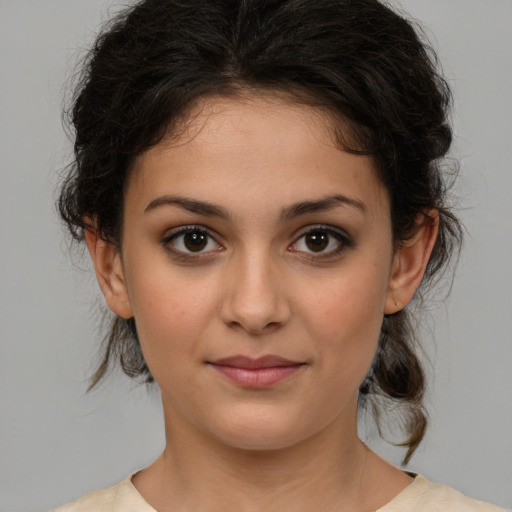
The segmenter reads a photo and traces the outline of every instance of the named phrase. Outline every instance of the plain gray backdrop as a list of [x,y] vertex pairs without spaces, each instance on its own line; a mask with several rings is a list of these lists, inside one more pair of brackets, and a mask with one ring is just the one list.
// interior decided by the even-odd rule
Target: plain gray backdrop
[[[77,270],[69,258],[53,204],[58,173],[70,160],[70,144],[63,132],[60,118],[66,80],[73,68],[79,48],[89,45],[101,22],[119,2],[103,0],[0,0],[0,224],[1,228],[0,303],[1,352],[0,357],[0,512],[44,511],[93,490],[114,484],[156,457],[163,446],[163,428],[158,394],[136,386],[122,376],[115,376],[97,391],[86,395],[86,382],[98,343],[96,285],[87,263]],[[431,426],[422,446],[408,468],[471,495],[507,507],[512,506],[512,34],[512,0],[402,0],[403,8],[422,22],[439,55],[455,96],[455,142],[452,156],[460,159],[462,173],[457,190],[462,208],[461,215],[469,233],[453,290],[447,305],[439,304],[431,311],[435,344],[427,334],[423,343],[432,361],[430,403]],[[375,440],[374,447],[397,463],[401,453]]]

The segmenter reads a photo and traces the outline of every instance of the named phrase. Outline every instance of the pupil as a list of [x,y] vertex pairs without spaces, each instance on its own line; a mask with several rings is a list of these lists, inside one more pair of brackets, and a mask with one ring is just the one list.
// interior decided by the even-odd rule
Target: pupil
[[184,243],[187,249],[193,252],[197,252],[202,250],[206,247],[207,243],[207,237],[204,233],[196,232],[192,232],[184,234]]
[[315,252],[319,252],[323,250],[327,247],[329,240],[329,236],[325,233],[319,232],[314,233],[306,235],[306,243],[309,249]]

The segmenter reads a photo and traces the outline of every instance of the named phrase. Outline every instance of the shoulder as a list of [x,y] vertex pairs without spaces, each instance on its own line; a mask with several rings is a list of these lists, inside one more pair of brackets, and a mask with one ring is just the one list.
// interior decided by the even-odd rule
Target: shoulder
[[115,486],[88,494],[74,501],[56,509],[52,512],[152,512],[156,512],[142,497],[131,483],[131,476]]
[[502,508],[488,503],[471,498],[454,489],[447,486],[433,483],[420,475],[417,475],[413,483],[386,505],[380,508],[378,512],[409,512],[413,510],[417,512],[506,512]]

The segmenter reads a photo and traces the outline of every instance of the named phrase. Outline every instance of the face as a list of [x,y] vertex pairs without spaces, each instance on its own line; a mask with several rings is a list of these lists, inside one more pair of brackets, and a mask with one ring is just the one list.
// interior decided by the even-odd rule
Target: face
[[329,118],[317,109],[277,99],[254,96],[241,99],[208,99],[189,121],[187,131],[177,140],[162,141],[137,159],[126,190],[121,257],[115,256],[120,269],[115,297],[106,298],[113,310],[124,317],[134,315],[145,360],[162,392],[166,420],[235,447],[251,449],[284,448],[327,431],[355,431],[359,385],[367,373],[375,353],[383,316],[391,302],[394,263],[389,200],[369,157],[348,154],[336,148],[331,139]]

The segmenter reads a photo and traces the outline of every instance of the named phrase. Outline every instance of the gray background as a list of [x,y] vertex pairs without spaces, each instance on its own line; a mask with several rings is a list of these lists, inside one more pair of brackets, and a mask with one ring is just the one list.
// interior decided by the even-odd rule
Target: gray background
[[[0,512],[43,511],[95,489],[112,484],[156,458],[164,443],[158,394],[133,385],[118,375],[96,392],[85,395],[86,382],[97,343],[97,289],[86,262],[80,271],[72,267],[52,205],[57,173],[70,159],[70,146],[62,131],[60,117],[64,81],[76,59],[76,47],[85,47],[115,2],[103,0],[0,0],[0,244],[0,324],[2,338],[0,348]],[[429,399],[432,423],[425,442],[408,467],[434,480],[444,482],[474,496],[509,507],[512,503],[512,176],[512,0],[402,0],[403,7],[427,26],[427,31],[439,53],[456,98],[454,156],[461,159],[462,174],[457,191],[461,199],[462,217],[470,233],[448,306],[438,304],[430,313],[435,345],[427,332],[424,343],[433,363],[431,373],[435,375]],[[400,453],[375,441],[376,448],[397,462]]]

